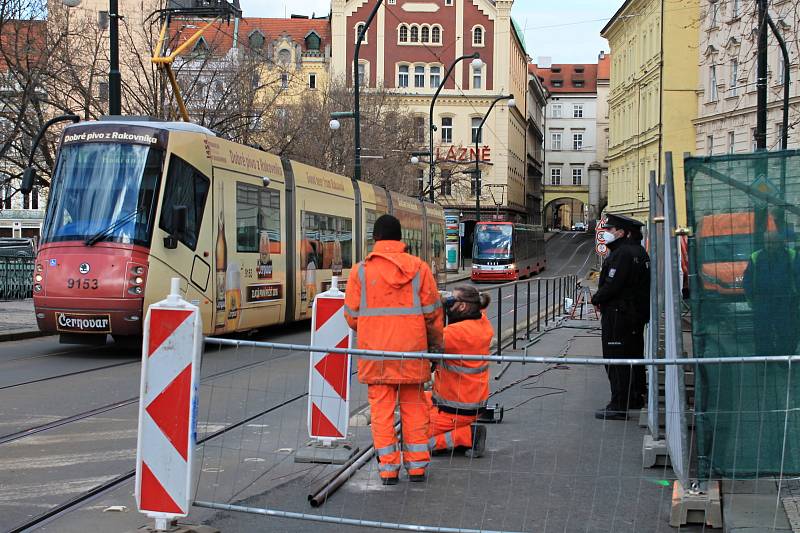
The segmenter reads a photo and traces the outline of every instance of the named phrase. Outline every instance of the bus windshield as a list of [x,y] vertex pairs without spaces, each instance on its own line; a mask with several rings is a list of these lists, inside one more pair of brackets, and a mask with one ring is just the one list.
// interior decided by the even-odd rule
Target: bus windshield
[[511,225],[505,224],[481,224],[477,226],[474,247],[474,258],[479,259],[507,259],[511,257],[512,247],[512,235],[513,229]]
[[52,183],[47,213],[42,234],[42,243],[81,240],[93,243],[101,240],[148,246],[152,230],[158,180],[161,169],[163,152],[145,145],[118,143],[85,143],[62,147]]

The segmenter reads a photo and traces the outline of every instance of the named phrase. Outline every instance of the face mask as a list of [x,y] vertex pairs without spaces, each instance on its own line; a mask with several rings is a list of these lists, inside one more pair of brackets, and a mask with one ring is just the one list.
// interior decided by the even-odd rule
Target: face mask
[[617,236],[610,232],[606,230],[605,229],[602,233],[603,241],[604,239],[605,244],[609,244],[617,240]]

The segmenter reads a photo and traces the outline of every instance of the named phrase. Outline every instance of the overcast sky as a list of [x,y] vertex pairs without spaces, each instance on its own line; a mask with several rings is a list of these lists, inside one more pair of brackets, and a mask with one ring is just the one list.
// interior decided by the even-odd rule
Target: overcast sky
[[[524,30],[528,54],[536,61],[541,56],[551,56],[553,63],[581,63],[596,62],[598,53],[602,50],[608,51],[608,44],[598,33],[624,0],[516,0],[512,13],[515,19]],[[294,14],[323,16],[329,14],[331,0],[239,0],[245,16],[282,17]]]

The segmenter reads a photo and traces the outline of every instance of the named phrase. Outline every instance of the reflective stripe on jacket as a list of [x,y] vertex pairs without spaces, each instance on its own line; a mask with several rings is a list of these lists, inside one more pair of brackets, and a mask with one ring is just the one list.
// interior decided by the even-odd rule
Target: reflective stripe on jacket
[[[477,414],[486,404],[489,394],[489,363],[485,361],[447,360],[438,363],[435,372],[432,401],[442,411],[464,415]],[[444,330],[445,353],[452,354],[488,355],[494,332],[486,316],[483,313],[480,319],[466,320],[449,325]]]
[[[437,286],[429,267],[420,259],[404,252],[405,246],[401,241],[378,241],[366,260],[352,269],[348,280],[345,301],[345,316],[349,324],[357,333],[357,347],[361,349],[418,352],[442,350],[443,315]],[[422,383],[430,379],[430,363],[425,360],[404,360],[379,357],[359,356],[358,367],[358,379],[363,383]]]

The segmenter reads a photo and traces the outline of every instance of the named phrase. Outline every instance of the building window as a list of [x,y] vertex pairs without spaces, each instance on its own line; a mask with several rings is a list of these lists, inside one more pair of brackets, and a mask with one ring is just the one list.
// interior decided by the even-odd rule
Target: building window
[[728,131],[728,153],[731,154],[735,153],[735,133],[734,131],[730,131],[729,133]]
[[474,117],[471,119],[472,133],[472,143],[482,143],[482,128],[479,129],[482,119],[483,118],[478,117]]
[[367,68],[365,63],[362,62],[358,64],[358,80],[359,86],[363,87],[366,86],[367,80]]
[[414,71],[415,75],[414,80],[414,86],[417,88],[421,88],[425,86],[425,67],[421,65],[416,65]]
[[424,117],[418,116],[413,118],[414,129],[415,133],[415,138],[416,142],[420,144],[424,144],[426,139],[426,122]]
[[561,185],[561,168],[551,168],[551,184],[554,185]]
[[441,35],[442,31],[440,27],[438,26],[434,26],[431,30],[431,42],[437,44],[441,44],[442,40]]
[[452,144],[453,134],[453,117],[443,117],[442,120],[441,137],[441,141],[446,144]]
[[366,27],[365,23],[357,23],[355,30],[355,42],[357,43],[360,35],[362,32],[364,33],[362,43],[367,45],[368,41],[368,33],[365,29]]
[[582,177],[583,169],[581,168],[572,168],[572,184],[575,185],[581,185],[582,181]]
[[484,42],[484,31],[481,26],[477,26],[473,28],[472,37],[473,46],[483,46]]
[[740,0],[731,0],[732,9],[731,16],[734,18],[738,18],[740,15]]
[[430,28],[427,26],[423,26],[421,30],[421,42],[426,43],[430,42]]
[[396,5],[396,0],[388,0],[388,5]]
[[706,139],[706,145],[707,155],[713,155],[713,144],[714,140],[713,139],[713,135],[708,135]]
[[562,104],[553,104],[552,107],[552,117],[555,118],[562,118]]
[[264,35],[260,31],[256,30],[251,33],[248,38],[248,45],[251,50],[262,50],[264,46],[265,40]]
[[98,28],[102,31],[106,31],[109,27],[109,12],[105,10],[99,10],[98,13]]
[[288,66],[291,61],[291,52],[287,49],[281,49],[278,53],[278,58],[279,62],[283,67]]
[[551,150],[558,151],[562,150],[562,132],[553,132],[551,135]]
[[561,80],[552,80],[552,86],[555,88],[561,88],[563,85],[563,81]]
[[445,0],[445,6],[452,6],[453,4],[453,0]]
[[709,71],[709,102],[716,102],[718,99],[717,74],[716,65],[712,64]]
[[583,148],[583,134],[581,133],[574,133],[573,136],[573,150],[577,151],[581,151]]
[[194,46],[192,51],[195,55],[203,57],[209,55],[210,51],[208,44],[204,37],[201,36]]
[[472,72],[472,89],[482,89],[482,67],[473,67]]
[[410,42],[414,43],[419,42],[419,28],[416,26],[411,26],[410,33]]
[[573,107],[573,118],[583,118],[584,108],[583,104],[574,104]]
[[452,175],[450,169],[442,169],[441,174],[441,195],[446,196],[452,195]]
[[399,41],[400,43],[404,43],[408,42],[408,27],[405,25],[401,25],[399,28]]
[[321,41],[320,36],[316,34],[313,30],[305,39],[306,49],[310,51],[320,51]]
[[100,81],[98,87],[99,99],[102,101],[108,101],[109,97],[109,83],[105,81]]
[[718,25],[719,5],[719,0],[713,0],[710,5],[710,27],[715,29]]
[[289,78],[289,77],[288,73],[281,73],[280,78],[280,85],[282,89],[284,89],[288,88]]
[[316,74],[311,73],[313,74],[309,74],[309,80],[308,84],[309,88],[313,90],[317,88],[317,85]]
[[403,88],[407,88],[409,84],[409,65],[400,65],[398,75],[398,87]]
[[774,144],[776,150],[781,150],[782,148],[783,129],[783,125],[782,123],[778,123],[777,125],[776,123],[776,140]]
[[785,81],[785,63],[783,53],[778,53],[777,73],[776,71],[777,77],[777,82],[779,85],[783,85]]
[[429,70],[430,72],[430,88],[438,88],[441,83],[441,66],[431,66]]
[[756,138],[756,128],[751,128],[751,151],[755,153],[758,149],[758,144]]
[[573,84],[575,88],[583,88],[584,86],[584,81],[578,80],[576,81],[574,81]]
[[737,82],[738,76],[738,60],[732,58],[730,68],[730,92],[731,96],[737,96],[738,92]]

